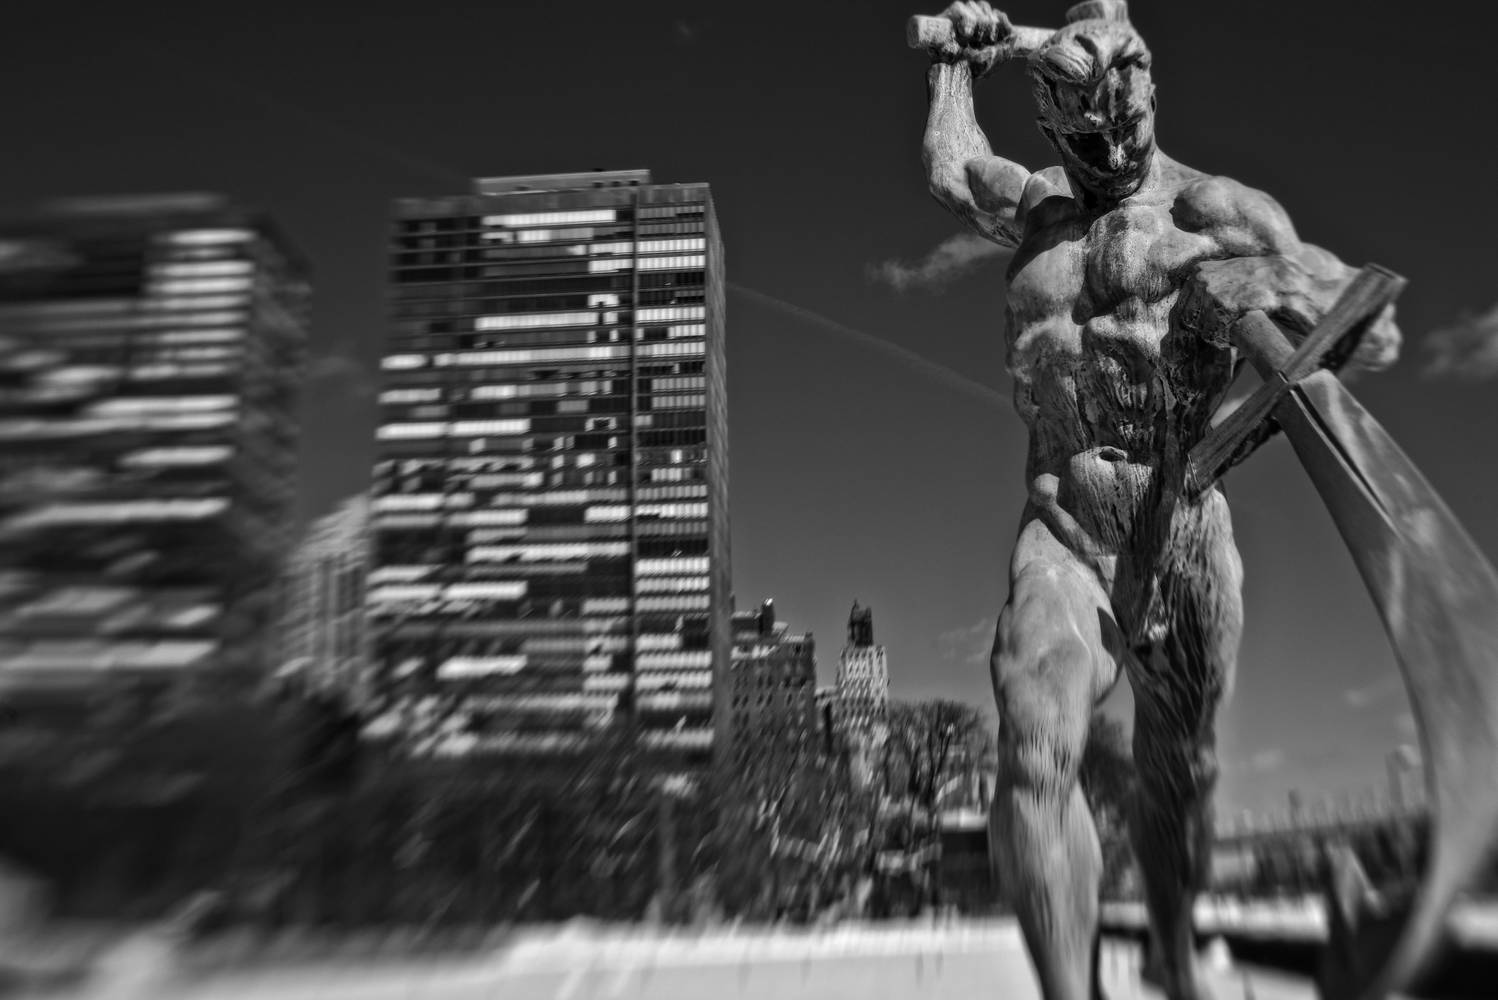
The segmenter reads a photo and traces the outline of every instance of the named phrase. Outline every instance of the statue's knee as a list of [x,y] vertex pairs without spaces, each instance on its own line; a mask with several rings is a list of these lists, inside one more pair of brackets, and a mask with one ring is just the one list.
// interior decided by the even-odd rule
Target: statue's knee
[[1081,689],[1087,689],[1096,657],[1094,651],[1073,628],[1036,629],[1020,630],[1001,626],[989,661],[996,688],[1003,698],[1012,688],[1021,693],[1032,687],[1054,688],[1074,685]]
[[1050,699],[1032,696],[1015,698],[1008,712],[1001,717],[1000,734],[1004,749],[1004,780],[1012,786],[1068,795],[1076,781],[1084,749],[1087,724],[1085,711],[1079,713],[1070,707]]

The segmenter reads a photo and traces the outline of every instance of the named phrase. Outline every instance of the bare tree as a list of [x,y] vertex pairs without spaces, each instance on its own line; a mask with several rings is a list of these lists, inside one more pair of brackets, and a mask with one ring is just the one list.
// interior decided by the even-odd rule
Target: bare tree
[[915,703],[896,702],[890,709],[887,737],[881,759],[885,810],[893,824],[884,830],[891,846],[906,853],[906,859],[898,866],[910,871],[927,903],[939,903],[940,818],[950,790],[975,774],[981,762],[992,753],[993,734],[983,714],[973,706],[949,700],[932,700]]

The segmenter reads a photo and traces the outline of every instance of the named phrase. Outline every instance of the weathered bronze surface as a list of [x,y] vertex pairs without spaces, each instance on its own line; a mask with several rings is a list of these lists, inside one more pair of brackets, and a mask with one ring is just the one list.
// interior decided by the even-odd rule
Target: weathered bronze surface
[[[1362,275],[1300,237],[1273,198],[1224,177],[1205,174],[1169,158],[1155,143],[1151,56],[1119,0],[1095,0],[1073,7],[1060,30],[1017,28],[985,2],[956,2],[939,17],[911,19],[908,41],[932,55],[924,155],[932,195],[974,231],[1015,251],[1008,273],[1007,353],[1018,412],[1030,430],[1028,490],[991,663],[1001,722],[1001,773],[992,822],[997,857],[1048,1000],[1097,996],[1099,843],[1076,777],[1090,714],[1126,670],[1137,701],[1134,750],[1142,784],[1131,833],[1144,876],[1152,930],[1150,977],[1176,1000],[1209,996],[1192,944],[1191,907],[1202,886],[1210,842],[1216,714],[1232,683],[1242,625],[1241,567],[1218,477],[1278,426],[1285,428],[1342,531],[1391,633],[1426,741],[1427,766],[1440,811],[1434,863],[1409,913],[1342,912],[1323,987],[1328,995],[1375,997],[1403,983],[1430,949],[1452,895],[1480,861],[1498,818],[1498,782],[1489,771],[1498,743],[1498,577],[1418,473],[1324,366],[1378,369],[1393,363],[1401,340],[1390,303],[1403,281],[1372,269]],[[972,83],[998,64],[1024,58],[1040,121],[1061,164],[1034,171],[995,154],[973,115]],[[1213,426],[1213,417],[1245,359],[1259,365],[1267,384],[1246,408]]]

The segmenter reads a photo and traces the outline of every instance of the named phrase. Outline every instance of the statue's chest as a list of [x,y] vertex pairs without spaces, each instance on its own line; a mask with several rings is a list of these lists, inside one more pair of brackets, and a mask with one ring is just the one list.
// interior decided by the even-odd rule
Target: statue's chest
[[1095,220],[1086,232],[1084,252],[1085,290],[1095,312],[1105,312],[1130,299],[1140,305],[1153,304],[1179,290],[1194,264],[1212,255],[1213,241],[1199,234],[1186,232],[1177,227],[1167,205],[1122,206]]

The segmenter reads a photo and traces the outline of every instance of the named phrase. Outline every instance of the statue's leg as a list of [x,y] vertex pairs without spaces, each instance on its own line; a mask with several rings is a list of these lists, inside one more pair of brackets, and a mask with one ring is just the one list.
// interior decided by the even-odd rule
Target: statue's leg
[[1098,837],[1077,778],[1092,711],[1117,678],[1116,646],[1104,632],[1115,633],[1103,589],[1093,572],[1057,541],[1040,521],[1034,519],[1022,529],[1012,564],[1010,597],[1000,617],[991,663],[1000,719],[1000,767],[992,814],[993,850],[1003,888],[1014,907],[1046,1000],[1092,1000],[1099,996],[1097,980],[1098,890],[1102,864]]
[[1147,977],[1163,988],[1171,1000],[1201,1000],[1211,994],[1200,977],[1196,959],[1192,911],[1209,875],[1212,838],[1212,798],[1218,775],[1215,742],[1215,717],[1232,684],[1242,627],[1241,569],[1222,497],[1214,493],[1199,506],[1179,511],[1172,543],[1171,567],[1160,583],[1163,634],[1128,662],[1136,708],[1133,748],[1140,783],[1131,821],[1132,844],[1143,875],[1153,939]]

